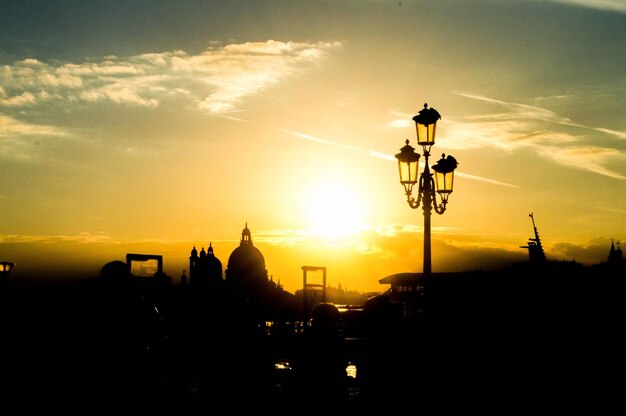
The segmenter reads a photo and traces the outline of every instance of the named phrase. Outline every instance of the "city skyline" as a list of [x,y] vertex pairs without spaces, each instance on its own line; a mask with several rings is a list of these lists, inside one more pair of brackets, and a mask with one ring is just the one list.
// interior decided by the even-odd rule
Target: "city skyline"
[[620,1],[361,1],[291,2],[282,0],[263,2],[78,2],[4,2],[0,20],[0,260],[15,261],[14,276],[96,274],[107,261],[123,259],[126,253],[163,254],[164,271],[176,281],[187,267],[190,250],[211,247],[225,266],[247,222],[255,245],[263,253],[269,275],[293,292],[301,287],[301,265],[326,266],[330,285],[365,291],[382,290],[377,280],[396,273],[422,271],[422,210],[407,207],[394,156],[407,139],[417,148],[412,118],[426,102],[441,113],[432,161],[444,152],[458,159],[455,184],[445,214],[432,216],[433,272],[487,270],[529,258],[522,246],[534,232],[528,214],[533,211],[547,259],[596,264],[606,260],[611,242],[626,239],[626,78],[626,6]]

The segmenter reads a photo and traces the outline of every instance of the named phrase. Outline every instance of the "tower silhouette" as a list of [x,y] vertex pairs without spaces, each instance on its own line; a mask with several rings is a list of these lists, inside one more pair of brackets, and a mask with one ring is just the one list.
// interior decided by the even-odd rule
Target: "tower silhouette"
[[619,242],[617,244],[617,250],[615,247],[614,241],[612,240],[608,258],[608,262],[612,264],[614,263],[618,263],[622,261],[622,251],[620,247]]

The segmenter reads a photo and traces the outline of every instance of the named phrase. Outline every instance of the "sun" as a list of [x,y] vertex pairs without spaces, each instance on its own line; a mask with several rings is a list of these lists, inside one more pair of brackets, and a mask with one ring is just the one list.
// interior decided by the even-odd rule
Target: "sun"
[[305,210],[309,226],[316,235],[333,238],[345,237],[358,231],[363,225],[364,207],[351,187],[346,184],[331,180],[327,180],[311,186],[305,191]]

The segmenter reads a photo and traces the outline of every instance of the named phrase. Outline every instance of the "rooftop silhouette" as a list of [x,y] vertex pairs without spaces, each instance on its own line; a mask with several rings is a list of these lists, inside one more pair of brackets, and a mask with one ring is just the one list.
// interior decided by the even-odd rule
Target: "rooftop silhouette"
[[[99,278],[60,284],[25,285],[4,278],[0,290],[0,315],[3,331],[2,352],[7,398],[28,404],[31,397],[48,398],[50,405],[65,406],[97,401],[113,408],[130,403],[145,410],[169,408],[211,412],[218,408],[299,409],[303,403],[321,412],[361,410],[393,400],[398,408],[412,406],[413,402],[434,403],[449,395],[485,405],[492,404],[494,394],[513,400],[532,401],[522,389],[529,377],[536,388],[549,389],[555,382],[572,392],[588,394],[610,386],[598,379],[602,368],[610,368],[620,360],[622,340],[618,335],[623,316],[624,262],[618,242],[611,244],[606,261],[593,268],[569,262],[550,262],[536,255],[541,243],[532,213],[534,233],[528,262],[495,272],[419,273],[401,273],[380,279],[388,290],[349,305],[317,298],[309,315],[303,315],[304,293],[290,294],[268,275],[263,254],[255,247],[247,223],[242,232],[240,245],[230,254],[225,271],[212,246],[190,249],[188,280],[175,285],[162,271],[162,255],[128,253],[126,261],[112,260],[101,267]],[[339,288],[327,288],[328,297],[347,294]],[[534,267],[539,259],[544,268]]]

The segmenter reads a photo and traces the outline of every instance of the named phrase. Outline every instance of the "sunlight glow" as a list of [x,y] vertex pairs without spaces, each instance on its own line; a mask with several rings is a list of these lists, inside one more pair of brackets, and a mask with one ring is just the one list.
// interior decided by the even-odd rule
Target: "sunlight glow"
[[330,180],[325,180],[306,190],[304,203],[309,227],[318,235],[333,239],[343,238],[358,231],[363,224],[364,209],[353,189],[346,184]]

